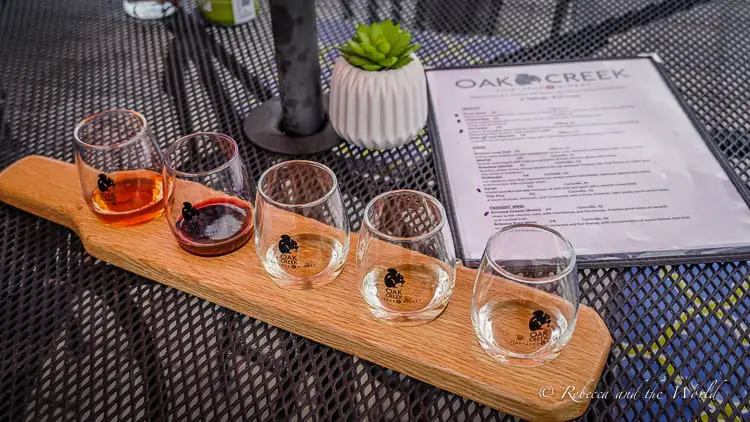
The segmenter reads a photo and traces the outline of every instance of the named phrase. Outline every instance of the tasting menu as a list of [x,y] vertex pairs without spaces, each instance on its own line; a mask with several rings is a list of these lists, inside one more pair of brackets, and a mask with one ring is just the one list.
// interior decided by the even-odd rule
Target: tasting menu
[[507,225],[517,223],[537,223],[555,228],[573,243],[580,264],[675,262],[706,258],[750,256],[750,213],[748,192],[706,136],[669,81],[656,56],[519,65],[432,69],[426,71],[430,97],[430,124],[443,194],[451,220],[458,256],[469,266],[479,263],[489,235]]

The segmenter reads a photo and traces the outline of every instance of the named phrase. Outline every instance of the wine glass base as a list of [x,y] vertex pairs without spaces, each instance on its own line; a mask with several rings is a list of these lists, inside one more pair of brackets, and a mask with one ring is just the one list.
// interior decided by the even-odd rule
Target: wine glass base
[[528,354],[514,353],[496,346],[483,343],[480,339],[479,343],[486,353],[495,360],[503,364],[518,367],[536,367],[542,365],[555,359],[559,356],[560,352],[565,345],[561,345],[557,350],[550,350],[537,354]]
[[397,326],[416,326],[425,324],[438,318],[447,307],[447,303],[443,305],[429,310],[423,310],[418,312],[402,313],[396,313],[370,306],[368,307],[370,311],[376,319],[387,324]]
[[343,269],[343,263],[337,268],[332,270],[328,270],[309,278],[292,278],[280,277],[278,276],[279,270],[273,266],[269,267],[264,262],[264,267],[271,278],[276,285],[282,288],[297,290],[306,290],[319,288],[331,283],[339,276]]
[[204,257],[213,257],[225,255],[236,251],[248,243],[253,236],[253,230],[251,229],[239,235],[233,237],[222,242],[218,242],[213,244],[202,244],[184,241],[178,238],[179,245],[186,251],[192,254]]

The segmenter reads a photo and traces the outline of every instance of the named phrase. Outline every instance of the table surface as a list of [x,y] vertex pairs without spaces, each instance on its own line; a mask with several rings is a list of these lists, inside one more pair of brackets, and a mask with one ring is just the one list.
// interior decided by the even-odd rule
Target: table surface
[[[0,420],[237,420],[501,420],[513,418],[431,386],[121,270],[89,256],[73,232],[0,203]],[[72,128],[82,117],[104,108],[127,107],[144,113],[162,146],[180,135],[200,130],[223,131],[239,141],[242,156],[253,179],[270,165],[288,158],[256,149],[242,136],[242,121],[253,108],[277,93],[267,2],[262,1],[259,19],[238,28],[204,26],[191,0],[179,14],[163,21],[145,22],[126,17],[119,1],[84,0],[54,1],[0,0],[0,169],[31,153],[72,161]],[[738,175],[747,183],[750,173],[750,2],[739,0],[504,0],[421,0],[387,1],[317,1],[324,90],[328,85],[336,46],[351,34],[351,22],[393,17],[415,30],[424,45],[420,54],[427,66],[440,67],[492,62],[506,63],[658,53],[681,94]],[[750,374],[750,266],[748,262],[712,262],[699,264],[581,269],[581,301],[597,310],[612,331],[613,347],[585,420],[749,420],[750,408],[747,379]],[[327,164],[337,173],[354,231],[359,229],[362,208],[374,195],[397,188],[417,189],[439,196],[429,133],[424,132],[412,143],[388,152],[368,151],[346,144],[308,158]]]

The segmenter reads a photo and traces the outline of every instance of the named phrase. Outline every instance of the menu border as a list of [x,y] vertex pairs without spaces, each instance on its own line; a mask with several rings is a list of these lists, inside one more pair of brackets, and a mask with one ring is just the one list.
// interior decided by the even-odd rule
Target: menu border
[[[750,209],[750,190],[733,170],[730,163],[721,153],[718,146],[711,141],[708,134],[693,111],[687,104],[672,81],[657,54],[647,53],[634,56],[607,58],[561,60],[544,62],[473,65],[426,69],[425,73],[451,70],[493,68],[505,68],[568,63],[589,63],[605,61],[630,60],[640,59],[649,61],[653,66],[718,163],[727,175],[740,196]],[[615,258],[609,255],[577,255],[579,268],[586,268],[631,265],[663,265],[696,264],[721,261],[735,261],[750,260],[750,238],[747,246],[722,248],[723,247],[696,250],[645,251],[640,252],[635,255],[627,254]],[[439,188],[452,230],[457,258],[462,260],[464,265],[474,268],[478,267],[481,259],[467,259],[465,255],[449,181],[440,137],[428,80],[426,80],[428,95],[428,129],[433,147]]]

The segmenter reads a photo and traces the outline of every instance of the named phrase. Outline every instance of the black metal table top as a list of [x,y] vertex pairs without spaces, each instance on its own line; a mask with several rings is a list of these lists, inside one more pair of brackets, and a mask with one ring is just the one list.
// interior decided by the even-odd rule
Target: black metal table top
[[[430,420],[502,420],[509,417],[473,402],[108,265],[88,255],[73,232],[0,203],[0,420]],[[263,0],[259,19],[235,29],[204,26],[190,1],[181,13],[164,21],[146,22],[126,17],[118,0],[0,0],[0,170],[25,155],[39,154],[72,161],[72,129],[81,118],[102,108],[129,107],[146,114],[161,145],[198,129],[224,132],[239,140],[242,155],[253,177],[283,157],[254,148],[242,135],[241,122],[251,109],[277,93],[267,4]],[[658,53],[679,90],[743,181],[750,177],[750,2],[739,0],[415,0],[386,2],[318,1],[318,26],[325,90],[336,53],[333,46],[350,36],[351,23],[391,17],[418,31],[424,46],[420,52],[425,65],[438,67],[491,62],[501,63]],[[746,262],[719,262],[704,264],[581,270],[582,302],[597,309],[612,333],[613,347],[596,392],[602,397],[594,399],[584,418],[592,420],[749,420],[748,377],[750,373],[750,265]],[[396,188],[412,188],[438,195],[429,133],[422,133],[413,143],[389,152],[366,151],[347,144],[311,157],[330,166],[339,178],[353,228],[358,230],[363,205],[377,194]]]

